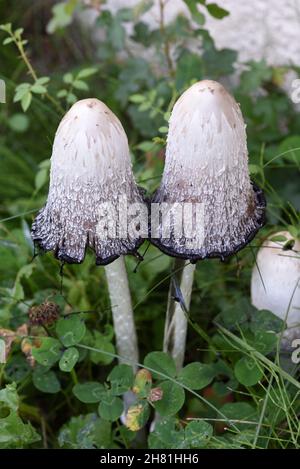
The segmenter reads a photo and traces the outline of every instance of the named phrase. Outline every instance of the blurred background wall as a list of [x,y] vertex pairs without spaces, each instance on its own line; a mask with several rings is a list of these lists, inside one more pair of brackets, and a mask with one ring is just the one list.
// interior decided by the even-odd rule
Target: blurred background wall
[[[225,17],[221,21],[212,17],[204,11],[206,18],[205,26],[211,34],[218,48],[229,48],[237,51],[240,62],[265,59],[269,65],[288,65],[300,63],[300,0],[254,0],[250,1],[230,0],[219,0],[215,3],[231,12],[229,16]],[[132,7],[138,4],[140,0],[107,0],[106,4],[91,0],[84,2],[91,5],[91,9],[85,12],[83,17],[85,23],[91,26],[99,14],[98,8],[107,8],[113,12],[121,8]],[[190,17],[190,13],[182,0],[165,0],[164,16],[167,23],[171,21],[180,13]],[[160,0],[155,0],[153,7],[142,16],[142,20],[147,23],[153,28],[157,28],[160,18]],[[126,25],[129,30],[131,25]]]

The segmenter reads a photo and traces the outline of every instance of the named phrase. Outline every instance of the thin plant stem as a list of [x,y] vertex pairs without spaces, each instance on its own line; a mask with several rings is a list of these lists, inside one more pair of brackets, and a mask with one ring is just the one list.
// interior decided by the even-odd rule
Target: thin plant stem
[[163,47],[166,60],[170,77],[173,78],[175,74],[174,68],[171,56],[169,39],[168,38],[166,33],[165,24],[165,9],[166,1],[164,0],[159,0],[159,27],[160,31],[163,41]]
[[[13,33],[10,34],[20,54],[20,56],[27,68],[29,73],[35,82],[39,79],[38,78],[37,74],[30,61],[27,55],[22,43],[22,40],[17,40]],[[64,111],[62,107],[58,101],[52,96],[47,92],[46,91],[45,95],[47,99],[51,102],[59,113],[64,114]]]

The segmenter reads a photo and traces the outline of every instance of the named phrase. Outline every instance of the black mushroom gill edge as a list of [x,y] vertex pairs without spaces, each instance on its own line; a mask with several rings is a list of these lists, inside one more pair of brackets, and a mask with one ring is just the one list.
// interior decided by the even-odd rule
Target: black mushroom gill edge
[[185,259],[191,261],[191,263],[195,263],[199,260],[203,260],[207,258],[219,258],[223,261],[228,257],[236,253],[242,249],[253,240],[257,233],[264,225],[266,221],[265,215],[266,201],[263,191],[252,181],[251,182],[255,195],[256,210],[257,210],[259,216],[256,220],[256,228],[250,233],[248,235],[245,240],[236,246],[231,250],[224,251],[220,252],[212,252],[202,256],[198,254],[190,255],[192,254],[187,255],[179,253],[171,248],[167,247],[163,245],[160,238],[154,238],[150,237],[150,242],[164,253],[172,257]]
[[[60,248],[60,255],[58,255],[58,248],[53,250],[54,249],[48,249],[43,246],[42,242],[38,239],[34,239],[34,245],[38,250],[37,255],[51,251],[53,251],[55,258],[62,262],[69,264],[82,264],[85,258],[87,249],[94,253],[96,251],[92,247],[88,246],[88,241],[86,244],[85,249],[85,253],[82,260],[80,262],[75,258],[69,256],[62,253],[62,248]],[[136,246],[132,250],[128,250],[124,253],[116,254],[103,258],[96,256],[96,265],[103,266],[107,265],[111,263],[117,259],[122,255],[132,255],[136,257],[140,257],[138,253],[139,247],[143,244],[144,240],[143,238],[139,238],[136,242]]]
[[[253,182],[251,182],[255,195],[256,209],[259,215],[256,221],[256,227],[246,238],[246,239],[231,250],[219,252],[211,252],[204,256],[199,256],[199,254],[191,255],[187,256],[179,253],[163,245],[160,239],[151,237],[150,228],[150,209],[149,212],[149,241],[161,251],[169,256],[189,260],[193,263],[208,258],[219,258],[223,261],[228,257],[236,253],[242,249],[253,240],[257,233],[265,224],[265,215],[266,201],[262,190]],[[58,251],[54,250],[54,256],[59,260],[71,264],[80,264],[84,261],[85,257],[79,262],[74,258],[61,254],[58,257]],[[96,257],[96,265],[100,265],[104,266],[109,264],[118,258],[121,254],[117,255],[115,254],[104,259],[100,257]],[[129,250],[122,255],[129,255],[138,256],[138,250],[144,242],[144,238],[138,238],[136,241],[135,249]],[[52,251],[43,246],[42,240],[33,238],[35,246],[38,247],[41,252],[45,252]],[[150,200],[144,196],[144,201],[149,209],[151,204]],[[86,250],[89,249],[94,252],[92,247],[88,247],[88,240],[86,246]]]
[[[82,264],[86,256],[86,252],[89,250],[95,253],[94,247],[89,246],[89,242],[88,237],[86,242],[84,255],[81,261],[62,253],[63,249],[57,247],[54,249],[50,249],[45,247],[42,240],[39,238],[35,238],[33,230],[31,230],[31,236],[34,243],[34,247],[39,251],[34,255],[37,255],[52,251],[53,251],[55,258],[64,263],[71,264]],[[137,238],[136,243],[134,248],[123,253],[118,254],[114,254],[105,258],[100,257],[96,255],[96,266],[105,266],[111,263],[117,259],[122,255],[132,255],[141,260],[141,257],[138,250],[144,242],[145,238]],[[138,187],[138,189],[143,199],[143,201],[149,209],[150,205],[150,200],[145,196],[146,192],[144,188]],[[39,210],[37,216],[43,209],[43,208]],[[58,250],[60,253],[58,256]]]

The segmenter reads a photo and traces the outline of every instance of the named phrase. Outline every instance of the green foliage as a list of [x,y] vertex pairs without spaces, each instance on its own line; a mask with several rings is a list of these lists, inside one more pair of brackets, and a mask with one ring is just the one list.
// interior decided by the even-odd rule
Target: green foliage
[[46,367],[50,367],[56,363],[60,358],[62,354],[62,348],[61,344],[57,339],[50,337],[43,337],[40,341],[39,347],[34,347],[32,352],[33,356],[38,363]]
[[207,446],[208,442],[213,434],[213,427],[208,423],[204,421],[195,421],[188,424],[185,430],[185,442],[189,448],[202,448]]
[[79,4],[78,0],[69,0],[61,2],[54,5],[52,9],[52,13],[53,15],[47,26],[48,33],[52,34],[58,30],[62,29],[71,24],[73,15],[75,11]]
[[99,449],[104,448],[111,447],[112,442],[111,425],[108,421],[102,420],[95,414],[87,414],[71,418],[69,422],[60,429],[58,437],[58,441],[61,448],[70,449],[94,449],[95,447]]
[[188,7],[194,20],[200,25],[203,25],[205,22],[205,17],[200,11],[199,5],[206,8],[210,15],[217,19],[221,19],[226,16],[230,14],[228,11],[222,8],[215,3],[207,3],[206,0],[183,0]]
[[169,381],[164,381],[160,384],[160,388],[162,391],[162,398],[153,404],[155,408],[159,414],[165,417],[177,414],[184,404],[185,398],[185,392],[181,386],[173,382]]
[[73,346],[80,342],[85,335],[86,329],[84,321],[77,315],[72,315],[72,316],[59,319],[56,325],[56,332],[60,340],[65,347]]
[[44,393],[51,393],[55,394],[61,390],[61,386],[59,381],[54,371],[48,371],[48,367],[36,367],[32,375],[32,380],[35,387],[40,391]]
[[113,355],[115,352],[115,347],[111,342],[111,338],[110,334],[102,334],[98,331],[96,329],[93,333],[93,339],[92,343],[95,348],[104,351],[101,353],[94,351],[90,351],[90,357],[91,361],[95,364],[99,364],[108,365],[113,361]]
[[87,383],[80,384],[76,384],[73,389],[74,394],[81,402],[86,403],[96,403],[100,401],[102,396],[105,391],[104,387],[100,383],[94,382],[85,382]]
[[79,353],[78,349],[74,347],[71,347],[64,351],[64,352],[59,362],[59,366],[60,370],[65,372],[69,372],[73,369],[79,358]]
[[144,361],[144,365],[153,373],[153,377],[157,379],[161,379],[164,377],[175,377],[176,373],[176,368],[174,360],[168,355],[162,352],[152,352],[146,356]]
[[252,386],[256,384],[261,380],[263,376],[263,372],[257,364],[253,359],[247,357],[243,357],[236,363],[234,369],[235,375],[239,382],[245,386]]
[[185,429],[183,429],[175,418],[171,417],[172,418],[163,419],[157,424],[154,432],[150,434],[148,441],[150,449],[198,449],[206,447],[213,434],[213,427],[208,423],[204,421],[192,421],[186,425]]
[[178,379],[183,385],[191,389],[196,390],[202,389],[207,386],[211,382],[214,377],[214,372],[213,368],[209,365],[203,364],[198,362],[194,362],[187,365],[179,372]]
[[108,391],[102,396],[98,409],[98,412],[101,418],[113,422],[119,419],[122,414],[124,409],[122,400],[118,397],[114,396],[112,392]]
[[0,449],[24,448],[40,440],[40,437],[30,423],[24,423],[18,414],[19,404],[19,397],[16,390],[16,385],[11,384],[0,390]]
[[69,72],[63,75],[63,83],[68,87],[60,89],[57,93],[57,97],[65,99],[67,104],[70,105],[74,104],[78,100],[78,96],[75,93],[76,90],[81,91],[85,91],[85,92],[89,91],[89,86],[86,81],[90,77],[97,73],[97,68],[93,67],[89,67],[81,70],[75,74]]
[[108,376],[107,380],[110,382],[111,392],[116,396],[121,395],[128,391],[128,390],[132,388],[134,381],[134,376],[132,368],[130,366],[123,364],[114,367]]

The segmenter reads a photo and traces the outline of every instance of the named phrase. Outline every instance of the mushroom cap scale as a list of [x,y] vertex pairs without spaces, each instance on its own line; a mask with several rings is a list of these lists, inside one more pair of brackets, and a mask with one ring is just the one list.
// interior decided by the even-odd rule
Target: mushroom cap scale
[[117,207],[120,197],[126,196],[128,203],[136,202],[143,203],[142,193],[135,183],[132,171],[127,138],[121,123],[105,104],[96,99],[85,99],[74,104],[61,121],[55,136],[52,153],[49,192],[46,205],[38,214],[32,226],[32,238],[45,251],[53,250],[58,259],[71,263],[79,263],[83,261],[87,246],[96,252],[96,264],[106,264],[113,261],[120,255],[134,252],[141,243],[143,239],[131,237],[102,240],[97,234],[98,210],[102,203],[111,202],[113,207]]
[[239,106],[234,99],[221,84],[210,80],[204,80],[193,85],[179,98],[174,107],[170,118],[167,142],[165,166],[162,181],[152,200],[157,203],[176,203],[193,202],[202,203],[204,207],[203,225],[204,229],[204,239],[201,247],[194,247],[190,241],[188,246],[185,238],[152,238],[152,242],[165,252],[174,256],[194,260],[210,257],[218,257],[223,258],[236,252],[249,242],[264,223],[265,200],[261,190],[251,183],[248,172],[248,157],[245,125]]

